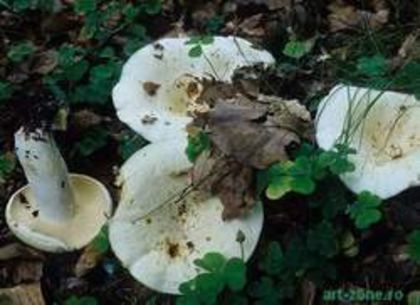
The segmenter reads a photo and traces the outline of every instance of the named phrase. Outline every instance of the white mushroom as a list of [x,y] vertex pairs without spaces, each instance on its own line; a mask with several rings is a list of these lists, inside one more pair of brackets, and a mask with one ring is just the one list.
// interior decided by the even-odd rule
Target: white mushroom
[[[151,144],[134,154],[121,168],[119,181],[122,187],[121,203],[109,227],[111,245],[117,257],[136,279],[152,289],[165,293],[178,294],[178,288],[181,283],[191,279],[198,273],[192,261],[209,252],[218,252],[228,257],[241,257],[243,251],[245,261],[249,258],[256,246],[262,229],[263,219],[262,206],[258,205],[244,218],[224,222],[221,217],[223,206],[218,198],[200,198],[199,194],[189,188],[188,170],[191,166],[184,152],[186,142],[183,138],[177,140]],[[239,231],[245,234],[245,240],[241,246],[236,240]]]
[[420,102],[410,95],[387,91],[383,92],[370,89],[340,85],[334,88],[326,98],[320,104],[317,115],[316,138],[320,147],[327,150],[332,149],[335,144],[347,144],[358,151],[355,155],[350,155],[350,160],[356,167],[354,172],[347,173],[341,176],[344,183],[355,193],[367,190],[385,199],[395,195],[412,186],[420,185]]
[[13,233],[24,242],[34,247],[45,251],[54,252],[71,251],[83,247],[97,235],[111,213],[112,201],[106,188],[99,182],[94,179],[84,175],[68,174],[67,167],[51,135],[39,129],[32,131],[27,131],[22,128],[15,135],[15,143],[17,156],[23,168],[29,184],[20,189],[10,198],[6,210],[6,220]]
[[139,50],[128,60],[123,69],[119,83],[113,88],[113,101],[120,119],[145,138],[152,142],[162,141],[173,138],[181,133],[186,136],[185,126],[192,119],[187,116],[188,108],[199,96],[203,88],[200,81],[204,78],[230,82],[236,68],[262,63],[266,66],[274,64],[274,59],[271,54],[266,51],[255,48],[251,43],[243,39],[235,37],[215,37],[213,44],[203,45],[203,55],[197,58],[189,57],[188,52],[191,46],[185,44],[189,38],[168,38],[162,39]]

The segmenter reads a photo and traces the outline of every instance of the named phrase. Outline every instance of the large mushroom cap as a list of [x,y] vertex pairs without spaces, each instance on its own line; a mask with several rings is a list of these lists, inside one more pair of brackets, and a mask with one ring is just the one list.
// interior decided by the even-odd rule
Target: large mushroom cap
[[107,190],[101,183],[94,179],[87,176],[76,174],[70,174],[70,182],[74,191],[75,203],[74,215],[70,220],[59,222],[55,221],[51,221],[40,214],[34,195],[29,186],[26,186],[16,191],[10,199],[6,209],[6,220],[13,233],[20,239],[26,243],[38,249],[51,252],[62,252],[75,250],[81,248],[90,242],[100,231],[102,227],[110,216],[112,207],[112,201]]
[[224,222],[221,217],[223,207],[219,199],[214,197],[206,199],[200,198],[196,192],[189,190],[188,170],[191,165],[184,154],[185,140],[151,144],[133,155],[121,168],[122,198],[116,214],[110,224],[110,241],[114,252],[135,278],[147,286],[160,292],[177,294],[179,285],[195,276],[197,271],[192,261],[211,251],[219,252],[228,257],[241,257],[241,245],[236,241],[238,232],[242,232],[246,235],[243,243],[244,259],[248,259],[256,247],[262,229],[263,219],[262,207],[258,205],[245,218]]
[[351,147],[357,150],[356,154],[350,156],[350,160],[356,167],[355,171],[341,176],[345,184],[353,191],[357,193],[366,190],[370,191],[385,199],[395,195],[412,186],[420,185],[420,105],[414,96],[388,91],[382,92],[370,89],[346,86],[340,85],[332,89],[331,93],[321,102],[317,115],[316,138],[320,147],[327,150],[332,149],[336,143],[346,143]]
[[162,141],[173,138],[182,132],[186,137],[185,128],[186,124],[191,120],[187,115],[187,108],[189,104],[195,101],[202,91],[201,78],[212,78],[229,83],[236,68],[260,63],[271,66],[275,61],[271,54],[266,51],[255,48],[251,43],[243,39],[235,37],[215,37],[213,43],[203,46],[204,52],[202,56],[195,58],[189,56],[188,52],[191,46],[185,44],[189,38],[170,38],[162,39],[139,50],[128,60],[123,69],[119,83],[113,88],[113,101],[120,119],[145,138],[151,142]]

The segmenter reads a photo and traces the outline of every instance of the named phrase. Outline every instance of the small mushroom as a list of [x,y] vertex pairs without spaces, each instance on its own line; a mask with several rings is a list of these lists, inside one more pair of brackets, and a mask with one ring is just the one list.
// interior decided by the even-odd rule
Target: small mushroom
[[349,160],[355,165],[355,171],[341,175],[341,179],[352,191],[358,193],[366,189],[384,199],[391,197],[410,187],[420,185],[420,103],[414,96],[410,95],[387,91],[379,91],[371,89],[340,85],[332,89],[329,95],[323,100],[318,108],[316,130],[316,139],[319,146],[325,150],[333,149],[336,144],[346,144],[356,150],[356,154],[349,156]]
[[[150,144],[136,153],[122,166],[119,179],[122,189],[120,204],[109,228],[110,242],[114,252],[124,265],[136,279],[152,289],[165,293],[178,294],[178,288],[180,284],[194,277],[198,271],[192,261],[209,252],[218,252],[228,257],[242,257],[246,260],[251,256],[257,244],[262,229],[263,221],[262,207],[259,203],[243,218],[223,222],[221,215],[223,207],[218,197],[204,198],[192,188],[188,175],[191,165],[184,152],[186,144],[185,138],[176,140]],[[246,239],[240,244],[237,239],[243,233]]]
[[26,243],[38,249],[50,252],[61,252],[70,251],[81,248],[87,244],[97,235],[111,213],[112,201],[107,189],[98,181],[88,176],[76,174],[68,174],[67,167],[50,133],[39,129],[28,131],[22,128],[15,133],[15,143],[17,156],[22,166],[29,184],[16,191],[9,200],[6,210],[6,220],[12,232],[20,239]]
[[188,38],[165,38],[146,46],[135,53],[124,66],[120,80],[113,90],[113,101],[120,119],[145,138],[152,142],[162,141],[173,138],[181,133],[186,136],[185,126],[192,120],[187,114],[188,110],[200,95],[203,89],[202,79],[213,79],[225,82],[230,82],[235,70],[240,67],[258,64],[272,65],[275,61],[271,54],[266,51],[256,48],[249,42],[242,38],[232,37],[215,37],[212,44],[203,46],[203,54],[199,57],[193,58],[188,55],[191,45],[186,45]]

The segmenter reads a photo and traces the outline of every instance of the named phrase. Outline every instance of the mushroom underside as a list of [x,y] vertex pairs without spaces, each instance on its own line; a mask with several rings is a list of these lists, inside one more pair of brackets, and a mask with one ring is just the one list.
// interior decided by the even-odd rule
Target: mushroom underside
[[70,182],[74,191],[75,199],[75,206],[74,215],[71,219],[64,221],[54,221],[42,216],[42,210],[40,210],[32,192],[29,186],[25,186],[17,191],[10,199],[6,209],[6,219],[10,228],[15,235],[26,243],[36,248],[51,252],[62,252],[75,250],[81,248],[90,242],[99,232],[110,216],[112,209],[112,201],[106,188],[98,181],[90,177],[78,174],[69,174]]

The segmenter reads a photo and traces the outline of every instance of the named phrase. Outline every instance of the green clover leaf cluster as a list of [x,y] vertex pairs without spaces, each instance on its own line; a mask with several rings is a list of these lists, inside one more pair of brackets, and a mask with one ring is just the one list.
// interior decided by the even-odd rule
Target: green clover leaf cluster
[[348,208],[348,213],[351,219],[354,219],[355,225],[358,229],[368,229],[371,225],[376,223],[382,219],[382,213],[379,209],[383,201],[377,196],[367,191],[364,191],[359,194],[355,203]]
[[263,189],[266,183],[266,196],[270,199],[279,199],[287,193],[291,191],[301,194],[308,195],[313,193],[316,188],[316,182],[326,178],[329,174],[338,175],[355,170],[354,166],[348,159],[348,155],[354,153],[353,150],[344,145],[337,145],[334,150],[328,151],[316,150],[312,148],[304,147],[301,152],[295,160],[278,163],[272,166],[266,171],[259,174],[259,190]]
[[194,262],[196,266],[204,270],[205,272],[199,274],[193,279],[180,285],[180,291],[183,295],[177,299],[177,305],[217,305],[218,297],[225,289],[235,292],[242,290],[246,283],[246,267],[244,261],[239,258],[235,258],[227,259],[219,253],[211,252],[205,255],[202,259],[198,259]]
[[206,45],[212,44],[214,41],[214,37],[209,35],[204,35],[206,36],[199,36],[193,37],[186,42],[186,44],[191,46],[188,53],[189,57],[193,58],[200,57],[203,53],[203,47]]

